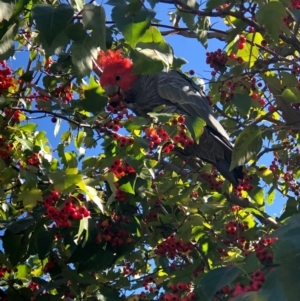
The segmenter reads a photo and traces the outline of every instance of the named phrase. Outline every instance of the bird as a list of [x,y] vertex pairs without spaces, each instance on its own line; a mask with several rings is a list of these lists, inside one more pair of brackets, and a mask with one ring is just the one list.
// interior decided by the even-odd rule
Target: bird
[[160,112],[167,113],[175,113],[187,116],[197,116],[203,119],[206,124],[199,140],[195,143],[189,149],[188,157],[193,157],[213,165],[226,179],[236,187],[243,178],[243,166],[238,166],[231,170],[230,167],[234,145],[230,142],[230,138],[224,128],[214,116],[203,89],[196,85],[193,80],[181,72],[176,70],[161,71],[155,74],[135,74],[132,60],[119,51],[109,50],[106,52],[101,52],[97,61],[102,70],[100,80],[100,84],[104,90],[107,96],[111,99],[110,104],[113,106],[122,99],[123,104],[130,109],[138,116],[149,117],[148,113],[152,112],[158,107],[162,108]]

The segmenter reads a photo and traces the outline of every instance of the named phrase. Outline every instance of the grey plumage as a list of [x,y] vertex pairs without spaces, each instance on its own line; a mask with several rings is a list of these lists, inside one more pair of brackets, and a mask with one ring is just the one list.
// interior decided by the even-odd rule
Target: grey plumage
[[161,72],[155,75],[140,75],[134,83],[131,90],[125,94],[124,100],[127,105],[135,114],[146,117],[148,112],[152,112],[157,106],[165,105],[165,108],[160,112],[177,113],[185,115],[198,116],[206,122],[206,126],[198,144],[194,145],[190,155],[194,155],[204,161],[210,163],[216,167],[222,175],[230,181],[233,185],[238,186],[238,179],[242,179],[243,175],[242,171],[242,167],[236,167],[233,171],[229,171],[233,146],[231,143],[228,135],[220,123],[213,116],[205,94],[194,82],[183,74],[176,71],[172,70],[168,72]]

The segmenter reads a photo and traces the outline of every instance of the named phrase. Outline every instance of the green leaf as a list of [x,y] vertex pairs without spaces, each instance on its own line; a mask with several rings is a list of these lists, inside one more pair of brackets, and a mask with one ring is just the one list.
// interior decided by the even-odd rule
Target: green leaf
[[300,92],[297,88],[293,87],[284,89],[281,95],[287,102],[294,103],[300,103]]
[[113,8],[111,16],[116,23],[117,28],[119,29],[128,43],[134,48],[139,40],[150,26],[151,22],[155,15],[155,12],[142,8],[136,15],[124,14],[126,7],[127,6],[119,5]]
[[243,49],[238,49],[236,55],[242,58],[244,62],[248,63],[250,68],[254,65],[260,54],[259,48],[254,44],[262,45],[260,44],[263,39],[262,35],[259,33],[249,33],[245,35],[246,39],[250,41],[250,43],[246,42]]
[[240,271],[237,267],[231,266],[233,267],[227,267],[217,268],[208,272],[208,273],[204,275],[200,282],[201,287],[204,294],[207,298],[209,300],[211,300],[217,291],[218,291],[223,287],[231,282],[236,279],[240,272]]
[[198,41],[199,41],[206,49],[208,45],[207,38],[207,34],[210,27],[210,21],[209,17],[199,17],[198,21],[195,25],[195,30]]
[[84,98],[79,100],[78,102],[72,102],[72,106],[79,107],[86,111],[93,113],[95,115],[100,112],[103,111],[108,101],[107,96],[105,96],[105,92],[104,91],[100,86],[94,79],[91,75],[89,82],[89,85],[85,88],[84,93]]
[[242,116],[246,116],[248,113],[251,107],[251,104],[252,100],[248,93],[234,93],[234,95],[231,100],[231,101],[237,108],[239,112]]
[[120,190],[121,190],[128,193],[133,194],[135,194],[135,192],[130,181],[127,182],[119,186]]
[[20,137],[15,137],[15,138],[22,146],[23,151],[25,149],[31,150],[32,152],[33,148],[33,143],[30,141],[26,139],[18,138]]
[[31,267],[29,265],[22,263],[24,264],[21,264],[17,265],[17,272],[16,274],[17,278],[26,278],[30,275],[31,271]]
[[[189,12],[184,12],[178,9],[177,10],[177,15],[179,15],[182,19],[182,21],[186,24],[188,28],[192,31],[194,30],[194,24],[195,14],[187,13]],[[196,0],[186,0],[188,1],[184,1],[189,7],[194,8],[198,7]]]
[[266,202],[269,206],[272,205],[275,199],[276,195],[276,191],[274,186],[273,185],[269,191],[268,191],[267,195]]
[[103,50],[107,49],[106,48],[106,34],[105,11],[103,7],[104,6],[97,6],[93,4],[86,4],[83,9],[82,12],[82,19],[84,26],[85,29],[92,30],[92,37],[97,40],[99,47]]
[[20,193],[18,197],[18,201],[22,201],[23,202],[23,206],[27,209],[31,209],[36,206],[37,202],[43,200],[42,193],[43,192],[39,189],[33,188],[29,190],[29,189],[24,190]]
[[41,32],[47,43],[49,47],[55,38],[65,29],[70,22],[74,14],[74,10],[71,5],[61,4],[55,8],[53,5],[43,4],[38,4],[33,7],[32,12],[32,16],[36,23],[36,28]]
[[143,117],[135,116],[134,118],[126,120],[125,121],[123,124],[123,126],[127,129],[125,130],[131,131],[135,130],[140,129],[147,124],[148,124],[149,121],[145,118]]
[[259,187],[258,185],[257,187],[256,187],[250,192],[251,196],[255,202],[256,203],[260,206],[264,205],[264,189]]
[[286,17],[286,9],[284,5],[280,2],[278,1],[272,1],[260,6],[258,11],[256,14],[256,18],[259,24],[263,26],[265,26],[266,31],[274,40],[276,43],[279,39],[279,34],[282,29],[284,25],[282,21],[283,18]]
[[74,144],[77,149],[79,149],[80,148],[82,143],[85,136],[85,132],[81,131],[79,133],[78,131],[76,138],[74,140]]
[[239,135],[236,140],[235,145],[233,149],[232,160],[230,167],[230,171],[231,170],[238,166],[243,165],[250,159],[256,155],[260,150],[262,146],[262,133],[258,126],[254,125],[245,128]]
[[192,138],[194,139],[196,143],[199,143],[200,138],[206,125],[205,121],[199,117],[197,116],[185,116],[186,121],[185,122],[187,128],[191,134]]
[[7,59],[14,54],[14,39],[18,29],[18,25],[19,24],[15,23],[8,27],[8,29],[5,34],[1,37],[0,42],[0,60],[4,60]]
[[[150,64],[155,64],[158,66],[162,65],[156,63],[160,61],[165,65],[168,70],[173,62],[173,51],[170,45],[165,42],[159,30],[155,27],[151,26],[140,39],[137,45],[135,50],[131,53],[131,57],[133,61],[135,67],[134,69],[134,73],[140,74],[152,72],[150,71],[155,68]],[[147,66],[143,66],[149,60],[149,72]],[[144,55],[146,58],[142,59]],[[144,64],[143,60],[146,62]],[[140,63],[142,66],[139,65]]]
[[283,86],[293,86],[298,85],[298,81],[296,77],[294,77],[296,76],[287,72],[280,72],[280,76],[282,83]]
[[82,175],[80,174],[66,174],[66,172],[64,171],[57,171],[53,173],[50,173],[48,176],[52,183],[53,183],[55,190],[56,190],[60,192],[65,192],[69,190],[75,189],[77,183],[78,184],[82,179]]

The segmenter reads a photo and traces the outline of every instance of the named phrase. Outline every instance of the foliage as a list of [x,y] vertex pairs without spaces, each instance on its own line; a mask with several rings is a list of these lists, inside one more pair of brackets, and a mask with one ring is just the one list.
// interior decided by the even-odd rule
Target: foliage
[[[300,93],[298,56],[300,51],[299,32],[299,0],[259,1],[236,1],[210,0],[204,3],[194,0],[109,0],[105,5],[77,0],[68,2],[29,0],[5,0],[0,3],[0,187],[2,243],[0,277],[0,300],[121,300],[136,301],[140,299],[167,301],[221,300],[242,301],[266,300],[287,301],[298,300],[300,235],[299,198],[299,153]],[[201,136],[204,124],[200,118],[152,112],[148,118],[133,116],[127,108],[107,106],[107,98],[98,81],[101,71],[94,64],[100,49],[120,49],[132,59],[137,73],[155,73],[163,69],[179,69],[187,62],[178,56],[164,38],[171,33],[197,39],[205,48],[212,39],[218,39],[225,49],[207,53],[206,63],[212,68],[207,99],[214,113],[236,143],[233,154],[232,168],[244,163],[245,177],[235,189],[208,163],[194,173],[177,154],[176,149],[187,147]],[[287,198],[279,217],[273,218],[265,212],[265,204],[272,204],[276,197],[278,201]],[[163,24],[155,18],[157,9],[171,9],[170,15],[173,25]],[[269,153],[274,157],[270,166],[260,164]],[[12,70],[8,60],[15,55],[18,67]],[[48,130],[53,130],[60,142],[50,139]],[[194,69],[186,74],[198,82]]]

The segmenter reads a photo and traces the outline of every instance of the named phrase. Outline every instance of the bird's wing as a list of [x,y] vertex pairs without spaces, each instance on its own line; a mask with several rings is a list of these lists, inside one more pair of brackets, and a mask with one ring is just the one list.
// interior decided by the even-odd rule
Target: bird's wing
[[157,90],[159,95],[163,98],[171,102],[176,106],[182,111],[189,115],[193,116],[197,116],[203,119],[210,128],[229,146],[231,146],[230,140],[228,135],[220,123],[216,120],[212,114],[211,110],[206,97],[203,91],[190,79],[177,71],[171,70],[173,71],[159,73],[157,81]]

